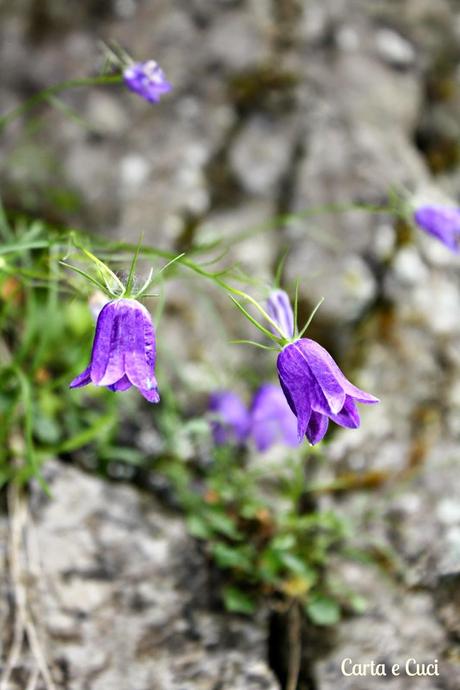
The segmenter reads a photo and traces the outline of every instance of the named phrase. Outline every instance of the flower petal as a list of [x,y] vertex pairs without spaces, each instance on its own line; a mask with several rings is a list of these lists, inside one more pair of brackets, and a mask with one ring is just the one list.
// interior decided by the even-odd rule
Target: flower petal
[[318,383],[330,407],[331,413],[338,413],[342,408],[345,401],[345,393],[344,386],[347,382],[347,380],[329,353],[321,346],[317,343],[309,339],[303,338],[293,344],[300,357],[304,359],[306,364],[310,369],[314,377]]
[[72,381],[69,385],[70,388],[74,388],[81,387],[85,386],[91,383],[90,373],[90,369],[89,365],[86,369],[75,378]]
[[330,414],[330,419],[340,426],[348,428],[358,428],[360,425],[360,416],[355,401],[349,396],[347,396],[344,406],[340,412],[336,415]]
[[[276,323],[287,338],[292,338],[294,334],[294,317],[289,297],[285,291],[281,290],[273,290],[270,294],[267,303],[267,312],[271,319]],[[271,326],[271,330],[279,337],[279,333]]]
[[321,441],[327,432],[329,421],[328,417],[324,415],[314,411],[312,411],[308,425],[306,431],[306,436],[311,445],[314,445]]
[[378,398],[370,394],[355,386],[350,382],[346,378],[346,382],[344,388],[346,395],[352,397],[358,402],[366,404],[373,404],[381,402]]
[[160,400],[160,396],[157,388],[146,390],[148,389],[146,389],[138,388],[145,399],[152,403],[158,403]]
[[312,410],[308,399],[302,390],[297,387],[287,386],[280,374],[280,384],[290,408],[297,417],[297,432],[299,443],[305,435]]
[[124,369],[130,382],[141,390],[151,391],[157,388],[157,382],[154,374],[155,358],[155,334],[150,315],[146,308],[139,303],[135,302],[135,308],[131,307],[126,315],[126,321],[124,325],[126,329]]
[[132,387],[132,383],[129,380],[125,374],[123,377],[113,384],[108,385],[109,389],[115,392],[118,392],[125,391]]
[[111,385],[123,377],[124,373],[123,360],[121,342],[123,335],[123,329],[121,328],[120,317],[122,307],[120,307],[121,300],[116,300],[108,303],[104,306],[99,315],[96,326],[96,331],[92,350],[91,361],[91,380],[96,385]]

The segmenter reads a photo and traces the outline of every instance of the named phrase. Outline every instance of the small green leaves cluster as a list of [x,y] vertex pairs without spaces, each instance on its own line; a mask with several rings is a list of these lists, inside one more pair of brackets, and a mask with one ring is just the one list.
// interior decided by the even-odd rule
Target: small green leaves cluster
[[[222,598],[227,610],[244,614],[253,613],[263,599],[277,607],[290,604],[294,600],[300,604],[311,621],[317,625],[332,625],[338,622],[344,611],[357,611],[363,602],[357,594],[346,590],[337,575],[331,579],[331,559],[345,553],[350,535],[350,526],[332,511],[313,508],[307,511],[301,510],[302,498],[309,489],[305,481],[305,463],[312,465],[321,460],[315,450],[287,450],[283,468],[267,466],[263,471],[252,466],[249,451],[230,447],[214,448],[212,461],[204,467],[182,459],[171,450],[165,460],[154,461],[154,471],[167,479],[174,499],[185,513],[189,531],[202,545],[209,558],[222,570]],[[158,423],[168,428],[172,440],[175,434],[187,433],[187,426],[174,410],[163,406],[157,416]],[[209,428],[193,425],[193,434],[209,435]]]

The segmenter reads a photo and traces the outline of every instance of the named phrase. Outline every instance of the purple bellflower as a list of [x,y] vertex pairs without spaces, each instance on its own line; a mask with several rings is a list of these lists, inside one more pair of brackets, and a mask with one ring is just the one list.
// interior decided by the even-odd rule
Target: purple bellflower
[[[278,289],[271,292],[266,304],[267,313],[276,324],[287,339],[291,339],[294,335],[294,318],[288,294],[282,290]],[[277,335],[277,331],[272,327],[272,331]]]
[[154,372],[156,351],[155,333],[150,314],[142,304],[134,299],[121,298],[107,302],[100,312],[97,321],[90,362],[87,368],[71,382],[70,388],[82,387],[91,383],[108,388],[113,391],[125,391],[134,385],[149,402],[158,403],[160,399]]
[[277,443],[293,447],[298,446],[300,442],[297,435],[297,421],[287,402],[282,390],[276,385],[269,383],[262,385],[254,395],[251,408],[251,433],[258,451],[263,452],[267,450]]
[[209,401],[209,411],[213,413],[213,417],[211,424],[213,438],[216,445],[224,445],[230,442],[234,442],[241,444],[245,442],[248,436],[250,429],[250,415],[245,405],[238,395],[230,391],[218,391],[211,394]]
[[356,387],[348,381],[331,356],[322,346],[309,338],[300,338],[284,347],[278,355],[277,366],[280,383],[290,407],[297,418],[297,427],[299,440],[306,436],[312,446],[324,438],[330,420],[343,427],[356,428],[361,424],[356,402],[377,403],[378,399]]
[[[312,340],[303,337],[322,301],[317,304],[304,327],[299,331],[286,293],[278,290],[269,296],[266,311],[254,299],[241,291],[234,291],[246,298],[264,317],[268,323],[271,331],[256,320],[237,300],[232,299],[241,312],[266,336],[276,343],[276,348],[280,350],[277,360],[278,374],[281,386],[289,406],[297,419],[297,430],[299,443],[305,435],[312,446],[322,440],[327,430],[330,419],[342,427],[357,428],[361,424],[356,402],[367,403],[378,403],[378,399],[356,387],[348,381],[329,353],[317,343]],[[244,342],[268,349],[274,349],[249,340]]]
[[414,220],[419,227],[426,232],[439,240],[452,251],[456,253],[460,251],[460,208],[445,206],[430,206],[426,205],[418,208],[414,213]]
[[125,68],[123,72],[123,79],[126,86],[131,90],[149,102],[155,103],[159,102],[161,96],[171,90],[172,86],[167,80],[164,73],[157,63],[153,59],[146,62],[140,62],[132,64]]

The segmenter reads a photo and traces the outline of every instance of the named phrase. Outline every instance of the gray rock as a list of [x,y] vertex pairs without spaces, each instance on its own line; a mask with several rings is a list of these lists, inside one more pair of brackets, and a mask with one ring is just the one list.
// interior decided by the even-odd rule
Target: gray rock
[[380,57],[391,65],[400,68],[407,68],[413,65],[416,57],[415,51],[412,45],[400,35],[391,30],[382,28],[376,33],[375,42],[377,51]]
[[[64,686],[70,690],[104,690],[129,687],[159,688],[167,690],[227,688],[231,690],[274,690],[279,687],[265,661],[265,622],[263,616],[252,621],[223,613],[213,607],[214,595],[209,589],[207,565],[186,533],[182,519],[167,512],[151,497],[127,486],[111,484],[64,465],[49,463],[46,472],[53,496],[52,500],[37,495],[33,501],[36,547],[41,563],[40,576],[28,576],[28,590],[39,619],[52,672],[59,688],[59,669],[66,669],[67,679]],[[2,631],[8,630],[9,617],[2,607]],[[1,523],[4,544],[5,519]]]
[[[12,205],[135,242],[143,230],[146,243],[180,251],[189,242],[221,240],[229,251],[216,267],[238,262],[251,279],[250,292],[263,301],[282,252],[289,247],[284,278],[288,288],[300,277],[302,310],[327,297],[312,327],[312,335],[331,348],[351,380],[382,398],[379,406],[363,408],[360,430],[338,430],[325,447],[318,479],[329,483],[339,475],[375,473],[382,481],[373,490],[322,496],[320,503],[353,521],[356,546],[387,554],[398,584],[362,566],[337,565],[337,572],[370,601],[366,615],[345,620],[327,657],[312,659],[317,689],[420,690],[436,687],[430,678],[344,677],[340,672],[341,659],[394,661],[442,659],[439,683],[448,690],[458,690],[459,581],[458,446],[460,435],[460,294],[457,258],[433,238],[395,222],[393,214],[350,209],[356,203],[382,205],[391,187],[408,196],[431,183],[455,199],[460,197],[460,175],[448,166],[434,178],[415,142],[427,135],[456,144],[460,114],[458,87],[458,10],[449,0],[313,0],[304,3],[237,0],[144,3],[125,0],[107,4],[103,20],[97,19],[98,34],[119,40],[138,59],[157,58],[175,89],[155,107],[116,86],[66,94],[62,99],[90,122],[89,131],[55,111],[39,108],[39,137],[16,123],[2,139],[2,194]],[[71,689],[147,688],[194,690],[220,687],[230,690],[277,687],[265,662],[265,620],[249,622],[212,610],[205,565],[185,533],[182,520],[130,488],[106,484],[66,467],[52,466],[54,502],[35,506],[46,589],[39,602],[49,650]],[[181,272],[179,280],[167,284],[167,306],[159,334],[159,360],[175,386],[179,403],[190,406],[190,389],[202,395],[217,385],[236,385],[231,376],[242,369],[273,379],[274,357],[227,344],[233,338],[254,338],[254,330],[237,313],[224,293]],[[40,6],[43,18],[38,35],[31,33],[32,2],[2,4],[0,52],[3,79],[0,98],[7,109],[31,92],[61,79],[93,73],[99,60],[92,25],[97,2],[81,2],[77,12],[51,0]],[[76,212],[63,211],[43,193],[62,184],[80,197]],[[146,429],[140,443],[147,453],[161,450],[163,440]],[[231,89],[236,75],[247,91],[243,100]],[[178,436],[177,443],[186,458],[192,452],[186,436]],[[451,96],[425,100],[435,85]],[[220,248],[197,257],[199,261],[218,256]],[[0,615],[7,618],[6,598],[0,598]],[[115,462],[110,475],[121,475]]]
[[280,120],[274,122],[267,118],[256,116],[251,118],[236,138],[230,153],[230,163],[234,172],[247,192],[253,194],[265,197],[270,193],[274,193],[279,186],[281,178],[286,175],[292,152],[293,143],[290,134],[292,127],[290,120]]

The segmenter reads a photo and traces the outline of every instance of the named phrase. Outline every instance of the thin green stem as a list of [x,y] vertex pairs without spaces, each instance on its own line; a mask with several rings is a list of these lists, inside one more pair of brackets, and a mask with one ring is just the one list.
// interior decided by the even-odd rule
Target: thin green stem
[[277,341],[275,342],[280,343],[280,339],[276,338],[276,336],[269,331],[265,327],[258,323],[256,319],[250,315],[248,311],[238,302],[238,300],[231,295],[229,295],[230,298],[235,305],[252,324],[265,335],[271,339]]
[[316,313],[322,304],[324,300],[324,297],[322,297],[315,307],[311,313],[307,322],[301,331],[298,336],[298,338],[301,338],[304,334],[310,325]]
[[20,252],[25,251],[31,249],[44,249],[50,246],[50,241],[45,240],[41,241],[40,241],[21,243],[21,242],[14,244],[7,245],[3,247],[0,247],[0,255],[4,255],[10,253]]
[[276,351],[276,348],[264,345],[255,341],[243,339],[239,339],[241,340],[234,340],[230,341],[230,344],[247,344],[255,346],[261,349],[272,351]]
[[298,336],[298,313],[299,291],[299,279],[297,279],[296,282],[295,290],[294,311],[294,334],[297,339]]
[[281,341],[286,341],[286,337],[282,330],[275,321],[274,322],[267,313],[259,304],[255,299],[245,293],[245,292],[232,287],[222,281],[220,281],[225,289],[246,299],[261,313],[268,322],[280,335]]
[[131,263],[127,283],[123,295],[129,298],[131,295],[135,274],[135,270],[143,240],[143,233],[141,233]]
[[51,86],[35,94],[20,105],[0,117],[0,130],[4,128],[11,122],[21,115],[27,113],[39,104],[64,91],[76,88],[89,86],[111,84],[122,83],[122,75],[114,75],[108,76],[104,76],[81,78],[67,80]]

